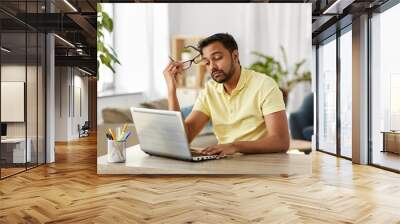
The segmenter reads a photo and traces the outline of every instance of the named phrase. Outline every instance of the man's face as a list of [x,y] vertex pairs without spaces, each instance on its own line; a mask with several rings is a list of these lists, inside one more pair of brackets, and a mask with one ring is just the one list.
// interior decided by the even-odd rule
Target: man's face
[[214,81],[221,83],[227,82],[233,75],[235,71],[235,60],[237,60],[237,51],[235,51],[231,54],[223,45],[223,44],[217,41],[210,44],[203,48],[202,53],[203,61],[211,75]]

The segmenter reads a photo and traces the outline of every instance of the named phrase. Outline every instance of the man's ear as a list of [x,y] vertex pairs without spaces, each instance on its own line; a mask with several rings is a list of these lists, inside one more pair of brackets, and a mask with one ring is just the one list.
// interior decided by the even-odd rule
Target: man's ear
[[234,57],[234,61],[235,60],[239,61],[239,55],[238,50],[234,50],[232,53]]

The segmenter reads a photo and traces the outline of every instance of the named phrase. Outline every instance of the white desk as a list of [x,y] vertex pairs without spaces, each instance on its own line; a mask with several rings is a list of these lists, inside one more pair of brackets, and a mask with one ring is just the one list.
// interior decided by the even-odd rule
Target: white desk
[[[6,146],[7,148],[9,145],[13,145],[12,151],[13,160],[12,158],[12,163],[25,163],[25,158],[27,158],[27,162],[31,162],[31,145],[32,143],[30,138],[27,138],[27,146],[26,155],[25,152],[25,138],[7,138],[5,139],[1,139],[1,141],[2,147]],[[2,151],[10,150],[8,149],[9,148],[5,149],[2,148]]]
[[107,155],[99,156],[97,162],[97,173],[100,174],[239,174],[262,175],[281,175],[285,176],[311,174],[312,168],[312,164],[311,155],[306,155],[303,153],[296,154],[288,153],[259,154],[249,155],[236,155],[222,159],[197,162],[190,162],[177,160],[161,157],[148,155],[141,150],[139,144],[127,149],[127,157],[125,163],[107,163]]

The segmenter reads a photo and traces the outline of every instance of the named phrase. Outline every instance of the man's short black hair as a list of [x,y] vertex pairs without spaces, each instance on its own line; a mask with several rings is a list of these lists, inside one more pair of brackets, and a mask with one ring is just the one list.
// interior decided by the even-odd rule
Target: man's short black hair
[[206,38],[199,41],[198,46],[199,49],[201,54],[203,54],[202,49],[212,43],[217,42],[218,42],[222,43],[225,48],[231,53],[235,50],[239,49],[238,48],[237,44],[233,36],[227,33],[216,33],[218,34],[214,34]]

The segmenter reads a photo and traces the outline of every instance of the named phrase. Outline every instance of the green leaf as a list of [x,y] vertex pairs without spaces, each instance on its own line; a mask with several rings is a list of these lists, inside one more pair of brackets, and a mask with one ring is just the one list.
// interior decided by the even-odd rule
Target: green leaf
[[97,12],[99,12],[103,11],[102,6],[100,3],[97,3],[96,10],[97,8]]
[[100,57],[102,63],[106,65],[110,64],[111,62],[110,58],[105,55],[106,54],[101,54]]
[[99,30],[98,29],[97,36],[99,38],[103,38],[104,36],[103,32]]
[[[280,87],[289,91],[296,84],[300,82],[309,81],[311,80],[311,71],[304,71],[303,73],[299,73],[300,69],[307,60],[304,59],[294,64],[293,67],[289,67],[287,60],[287,56],[284,48],[281,45],[280,48],[283,58],[283,65],[272,57],[261,53],[256,51],[251,52],[251,54],[257,56],[259,60],[250,65],[248,68],[271,77],[280,85]],[[293,74],[294,78],[289,80],[288,74]]]
[[267,56],[259,52],[254,51],[250,53],[252,53],[252,54],[262,58],[267,58]]
[[103,14],[102,23],[106,29],[110,32],[114,31],[113,30],[113,22],[112,20],[106,12],[104,12],[103,11],[102,16]]
[[98,41],[97,44],[97,51],[100,52],[104,52],[104,44],[103,43]]
[[114,60],[112,61],[116,61],[114,62],[120,64],[120,62],[117,58],[117,54],[114,49],[110,46],[108,47],[111,49],[112,53],[110,53],[110,57]]
[[100,56],[102,64],[106,65],[107,67],[113,71],[113,73],[115,73],[115,69],[114,71],[112,64],[111,66],[111,58],[106,56],[104,54],[100,55]]
[[[98,72],[101,64],[102,64],[106,66],[108,68],[115,73],[114,66],[116,64],[121,64],[114,49],[110,46],[105,46],[104,41],[105,30],[107,30],[110,34],[113,30],[113,21],[111,17],[105,12],[104,13],[101,3],[97,4],[97,64]],[[99,72],[96,74],[99,75]]]
[[306,61],[304,58],[303,60],[297,63],[296,62],[294,66],[294,70],[293,74],[296,76],[300,75],[298,73],[298,72],[300,68],[305,62]]

